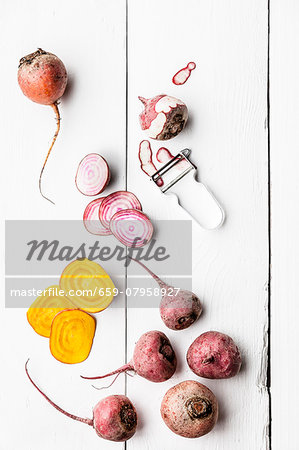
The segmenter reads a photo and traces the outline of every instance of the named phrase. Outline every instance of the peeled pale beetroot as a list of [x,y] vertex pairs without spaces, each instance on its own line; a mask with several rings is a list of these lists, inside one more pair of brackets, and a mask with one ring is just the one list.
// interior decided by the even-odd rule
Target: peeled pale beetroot
[[93,409],[93,419],[79,417],[64,410],[56,404],[38,387],[29,374],[27,366],[28,364],[28,360],[24,368],[30,381],[42,396],[56,409],[68,417],[93,427],[98,435],[104,439],[112,441],[121,442],[125,441],[131,438],[135,433],[137,425],[137,413],[131,401],[125,395],[111,395],[99,401]]
[[163,94],[154,97],[150,99],[146,99],[142,97],[138,97],[140,101],[144,104],[144,110],[140,115],[140,122],[142,130],[145,130],[150,138],[160,140],[168,140],[178,135],[184,128],[188,118],[188,110],[186,105],[179,99]]
[[233,377],[239,372],[241,365],[241,356],[238,348],[231,337],[222,333],[214,331],[202,333],[190,346],[187,353],[187,361],[190,368],[197,375],[205,378],[216,379],[223,379]]
[[191,325],[198,319],[202,312],[202,306],[199,298],[191,291],[181,289],[176,293],[173,287],[166,284],[146,266],[138,260],[131,257],[131,259],[138,263],[140,265],[151,275],[161,288],[162,297],[160,305],[160,314],[163,321],[167,327],[173,330],[180,330],[188,328]]
[[163,333],[159,331],[150,331],[145,333],[140,337],[135,346],[132,360],[127,364],[112,372],[101,376],[89,377],[81,376],[82,378],[91,380],[100,379],[123,372],[130,371],[135,371],[137,374],[146,379],[153,382],[162,382],[167,380],[172,377],[176,369],[177,362],[175,353],[167,336]]
[[87,196],[93,196],[97,195],[103,191],[109,183],[110,179],[110,172],[109,167],[105,159],[101,155],[93,153],[86,155],[79,164],[77,171],[75,180],[78,190],[83,194]]
[[174,433],[187,438],[198,438],[210,432],[216,423],[218,418],[218,403],[216,398],[212,391],[202,384],[196,381],[188,380],[180,383],[174,386],[167,391],[162,401],[161,408],[161,416],[165,423]]
[[60,127],[60,114],[58,106],[58,101],[64,93],[67,83],[67,73],[63,62],[55,55],[39,48],[36,52],[30,54],[22,58],[19,63],[18,74],[18,83],[24,95],[34,102],[44,105],[49,105],[53,108],[56,117],[57,127],[40,173],[39,182],[39,189],[42,196],[53,204],[54,202],[43,195],[41,187],[42,176],[49,156],[59,133]]

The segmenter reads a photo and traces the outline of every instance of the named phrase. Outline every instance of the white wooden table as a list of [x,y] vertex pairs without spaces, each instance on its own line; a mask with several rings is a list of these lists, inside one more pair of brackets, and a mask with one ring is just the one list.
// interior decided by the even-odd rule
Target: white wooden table
[[[127,189],[137,193],[150,217],[173,219],[178,217],[177,209],[153,190],[140,170],[137,155],[139,142],[144,136],[137,121],[140,108],[137,95],[148,97],[164,92],[185,99],[193,120],[186,131],[166,145],[174,152],[187,146],[193,150],[193,159],[200,169],[200,176],[217,194],[227,213],[227,221],[219,231],[209,233],[193,227],[193,290],[202,298],[205,312],[199,322],[184,332],[172,332],[165,328],[156,311],[127,308],[109,309],[99,317],[97,334],[90,358],[78,366],[63,366],[50,357],[47,339],[38,339],[26,322],[24,309],[6,310],[2,298],[0,319],[1,377],[0,401],[1,419],[0,450],[50,450],[54,448],[68,450],[126,448],[131,450],[234,449],[299,449],[297,429],[299,391],[297,379],[298,361],[298,311],[299,220],[297,195],[299,191],[299,2],[293,0],[262,0],[127,0],[62,0],[42,1],[2,0],[0,4],[1,94],[1,237],[4,245],[4,219],[79,219],[88,201],[74,188],[74,175],[78,162],[85,154],[95,151],[108,158],[114,174],[112,190]],[[187,440],[171,433],[160,418],[159,408],[162,397],[170,386],[185,379],[198,379],[189,370],[184,359],[186,348],[200,333],[210,329],[226,332],[236,340],[244,357],[243,370],[231,380],[201,380],[214,391],[220,403],[220,419],[213,432],[197,440]],[[62,129],[45,173],[44,183],[57,204],[55,208],[39,196],[37,180],[54,124],[51,110],[28,101],[20,92],[16,79],[18,58],[40,47],[57,54],[64,62],[70,75],[70,88],[61,103]],[[179,355],[179,370],[172,379],[162,384],[153,384],[143,379],[120,377],[109,390],[97,392],[79,378],[80,373],[116,368],[129,357],[139,334],[151,328],[167,332]],[[40,386],[62,406],[75,414],[88,417],[98,399],[109,394],[126,392],[138,410],[141,424],[134,438],[124,444],[101,441],[90,428],[66,418],[50,407],[30,385],[24,374],[24,363],[31,356],[31,371]],[[186,63],[194,60],[198,65],[186,86],[172,86],[171,76]],[[4,295],[4,259],[2,255],[2,291]]]

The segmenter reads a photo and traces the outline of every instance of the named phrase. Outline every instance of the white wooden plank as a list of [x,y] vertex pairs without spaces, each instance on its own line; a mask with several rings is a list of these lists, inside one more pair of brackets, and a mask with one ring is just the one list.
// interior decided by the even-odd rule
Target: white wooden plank
[[[139,128],[138,115],[141,109],[137,96],[149,97],[162,93],[177,96],[186,102],[192,115],[190,126],[178,137],[166,143],[166,147],[175,152],[187,146],[193,150],[193,160],[199,167],[201,179],[210,186],[226,209],[227,220],[223,228],[216,232],[204,232],[194,225],[193,232],[193,290],[203,299],[204,314],[197,324],[182,332],[169,331],[162,323],[157,309],[128,308],[128,359],[140,334],[149,329],[159,329],[165,332],[173,342],[179,358],[179,369],[172,379],[162,384],[153,384],[136,376],[127,380],[128,394],[139,408],[142,426],[135,438],[127,443],[129,449],[180,449],[187,445],[192,450],[203,444],[205,449],[266,449],[268,442],[268,396],[266,391],[267,315],[268,248],[267,189],[267,131],[264,126],[267,114],[267,2],[258,0],[205,1],[191,0],[184,1],[129,0],[129,146],[128,188],[139,195],[146,212],[153,218],[177,219],[185,217],[170,199],[162,198],[138,167],[138,144],[145,137]],[[214,431],[199,440],[187,441],[171,433],[161,420],[159,410],[163,395],[170,386],[185,379],[197,379],[190,371],[185,362],[186,349],[196,336],[210,328],[229,333],[240,346],[244,359],[243,369],[239,376],[230,380],[200,380],[214,391],[220,402],[220,419]],[[177,87],[171,84],[172,75],[189,61],[195,61],[198,66],[185,86]],[[155,151],[160,147],[159,143],[152,142]]]
[[299,223],[297,194],[299,189],[298,173],[299,167],[298,151],[299,139],[298,127],[299,115],[299,89],[298,85],[299,67],[298,38],[299,3],[294,0],[271,0],[270,80],[270,97],[271,111],[270,115],[271,145],[271,188],[272,206],[271,210],[272,230],[272,274],[271,307],[272,316],[271,327],[271,369],[272,423],[272,447],[276,450],[283,448],[294,450],[298,448],[299,443],[297,429],[297,405],[299,397],[299,391],[296,375],[298,369],[297,344],[299,337],[297,318],[299,313],[298,298],[298,260],[299,244],[298,231]]
[[[0,45],[3,58],[6,62],[2,77],[3,88],[1,109],[3,165],[1,180],[2,203],[1,214],[1,240],[4,234],[3,219],[81,219],[85,207],[90,200],[77,191],[74,182],[77,165],[84,155],[91,152],[99,152],[107,159],[112,168],[113,180],[107,192],[125,188],[125,79],[126,67],[125,44],[125,1],[93,0],[80,1],[56,0],[47,3],[38,1],[5,0],[1,3],[0,26]],[[99,315],[96,337],[91,354],[85,363],[74,366],[62,365],[51,357],[48,347],[48,340],[36,335],[26,321],[26,310],[5,310],[2,301],[0,317],[1,351],[2,370],[0,375],[3,388],[0,394],[2,429],[0,440],[0,449],[13,450],[20,448],[26,450],[62,448],[68,450],[122,448],[123,445],[101,440],[91,428],[71,420],[58,413],[34,390],[25,376],[24,365],[27,358],[31,356],[30,367],[32,376],[45,391],[58,403],[69,411],[86,417],[91,416],[93,407],[99,399],[110,393],[124,393],[124,379],[119,379],[111,389],[99,392],[91,389],[91,383],[81,380],[79,375],[104,371],[124,360],[124,308],[112,308]],[[69,91],[61,101],[61,131],[45,172],[43,191],[56,201],[55,207],[41,198],[38,189],[39,173],[55,128],[55,120],[51,109],[32,103],[22,95],[17,83],[17,68],[19,58],[33,51],[39,46],[56,54],[63,60],[69,73],[70,81]],[[2,300],[4,297],[3,276],[1,282]],[[4,274],[4,260],[2,256],[1,269]]]

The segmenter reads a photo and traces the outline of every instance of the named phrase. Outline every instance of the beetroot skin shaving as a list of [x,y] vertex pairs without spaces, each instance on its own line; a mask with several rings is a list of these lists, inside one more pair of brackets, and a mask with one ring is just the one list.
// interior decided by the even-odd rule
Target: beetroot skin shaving
[[138,97],[144,106],[144,110],[140,115],[140,122],[142,130],[145,130],[150,138],[160,140],[168,140],[178,135],[182,131],[186,124],[188,117],[188,110],[186,105],[179,99],[163,94],[154,97],[150,99],[146,99],[142,97]]
[[131,438],[135,433],[137,425],[137,413],[131,401],[125,395],[112,395],[102,399],[96,405],[93,410],[93,419],[84,418],[68,413],[56,404],[37,386],[30,376],[27,368],[28,360],[24,368],[30,381],[42,396],[56,409],[63,414],[72,419],[86,424],[93,427],[98,435],[104,439],[117,442],[122,442]]
[[[163,147],[162,147],[157,151],[156,156],[156,158],[159,163],[165,164],[170,161],[174,158],[174,156],[167,148]],[[189,165],[189,163],[184,159],[181,160],[181,161],[176,164],[173,168],[173,170],[178,171],[182,171],[186,169]]]
[[189,62],[186,67],[185,67],[181,69],[173,76],[172,81],[175,85],[183,85],[187,81],[190,76],[192,71],[196,68],[196,64],[193,62]]
[[22,58],[19,63],[18,74],[18,83],[24,95],[34,102],[44,105],[48,105],[52,107],[55,113],[57,125],[56,130],[40,173],[39,182],[39,189],[42,196],[47,200],[54,204],[54,202],[43,195],[41,186],[42,176],[48,159],[60,130],[60,113],[58,107],[58,101],[64,93],[67,85],[67,73],[63,62],[55,55],[39,48],[37,51]]
[[116,370],[101,376],[89,377],[82,376],[82,378],[92,380],[106,378],[106,377],[128,371],[135,371],[137,374],[146,379],[153,382],[162,382],[167,380],[172,377],[176,369],[177,362],[175,353],[167,336],[163,333],[159,331],[150,331],[145,333],[140,337],[135,346],[132,360],[128,363]]
[[187,353],[187,361],[190,368],[194,373],[201,377],[213,379],[226,379],[234,376],[239,372],[241,365],[241,356],[238,348],[231,337],[222,333],[214,331],[210,331],[200,335],[190,346]]
[[173,159],[174,157],[170,151],[166,148],[165,147],[161,147],[157,152],[156,154],[156,158],[159,163],[165,164]]
[[173,292],[175,290],[164,282],[141,262],[133,258],[130,258],[143,267],[154,279],[160,287],[162,292],[165,292],[161,300],[160,307],[160,314],[163,321],[167,327],[173,330],[180,330],[188,328],[190,326],[198,319],[202,312],[202,306],[200,300],[193,292],[180,289],[176,296]]
[[[152,158],[152,151],[150,143],[148,140],[144,140],[140,143],[139,148],[139,152],[138,154],[141,165],[141,170],[147,175],[151,177],[152,176],[157,172],[157,169],[154,164]],[[160,179],[156,181],[158,186],[162,186],[164,182]]]

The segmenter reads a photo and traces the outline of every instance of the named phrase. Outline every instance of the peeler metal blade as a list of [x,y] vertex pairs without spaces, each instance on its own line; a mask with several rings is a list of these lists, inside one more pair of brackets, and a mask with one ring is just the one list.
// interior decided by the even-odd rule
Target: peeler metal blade
[[151,179],[159,188],[162,193],[172,194],[176,195],[180,206],[205,229],[210,230],[217,229],[223,224],[225,217],[224,210],[206,185],[196,180],[197,167],[191,162],[189,158],[191,150],[186,148],[181,151],[156,172],[152,175]]

